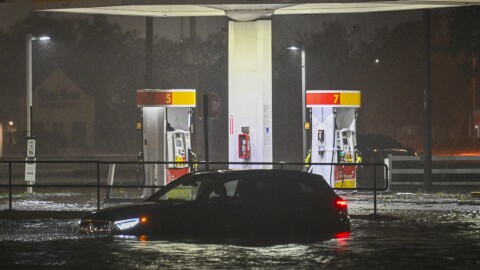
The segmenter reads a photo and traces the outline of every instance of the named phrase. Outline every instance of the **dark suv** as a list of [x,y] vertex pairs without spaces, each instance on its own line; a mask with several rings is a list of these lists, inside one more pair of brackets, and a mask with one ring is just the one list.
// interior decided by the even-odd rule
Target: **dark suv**
[[369,163],[378,162],[383,163],[385,158],[387,158],[389,154],[396,155],[406,156],[407,155],[418,155],[412,148],[406,147],[391,137],[383,134],[363,134],[357,136],[357,148],[361,155],[364,162]]
[[280,170],[237,170],[199,172],[186,175],[169,184],[142,203],[100,210],[82,218],[79,233],[95,233],[100,232],[125,235],[149,235],[171,237],[179,235],[192,237],[205,235],[210,236],[230,237],[280,235],[304,233],[326,233],[331,234],[350,231],[350,222],[347,210],[347,203],[334,192],[321,176],[298,171]]

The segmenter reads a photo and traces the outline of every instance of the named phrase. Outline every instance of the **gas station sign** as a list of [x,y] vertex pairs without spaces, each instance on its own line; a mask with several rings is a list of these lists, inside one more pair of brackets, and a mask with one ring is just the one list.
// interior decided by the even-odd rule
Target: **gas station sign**
[[36,146],[36,142],[35,138],[28,138],[27,141],[27,158],[35,158],[36,156],[36,151],[35,153]]
[[349,91],[341,90],[337,91],[333,90],[310,90],[306,92],[306,106],[309,107],[361,107],[361,96],[360,91]]
[[196,91],[193,89],[173,89],[169,90],[149,89],[143,90],[137,90],[136,96],[137,106],[140,107],[196,107]]

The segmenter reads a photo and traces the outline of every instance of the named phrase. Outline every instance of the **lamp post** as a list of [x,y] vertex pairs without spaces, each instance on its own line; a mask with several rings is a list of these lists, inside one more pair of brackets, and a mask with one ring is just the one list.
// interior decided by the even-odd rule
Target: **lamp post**
[[[35,143],[31,144],[30,140],[32,136],[32,71],[32,41],[37,40],[47,41],[51,37],[43,36],[36,37],[29,33],[26,36],[26,101],[26,119],[27,127],[26,125],[27,147],[27,161],[31,161],[35,159]],[[34,183],[35,175],[35,163],[26,163],[25,168],[25,181],[30,185]],[[33,193],[33,187],[27,187],[27,193]],[[29,154],[29,146],[33,146],[33,154]]]
[[307,153],[307,134],[305,126],[306,122],[307,122],[306,117],[306,97],[305,99],[306,93],[306,69],[305,54],[305,50],[294,46],[293,46],[286,48],[293,51],[295,51],[300,50],[301,54],[301,62],[302,84],[302,151],[303,157],[306,157]]

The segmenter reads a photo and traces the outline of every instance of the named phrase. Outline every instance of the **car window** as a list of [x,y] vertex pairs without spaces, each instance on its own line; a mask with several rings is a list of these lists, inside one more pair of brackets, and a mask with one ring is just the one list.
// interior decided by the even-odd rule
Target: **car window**
[[256,199],[273,199],[291,197],[300,195],[299,187],[295,183],[295,179],[287,175],[265,175],[260,178],[254,178],[245,180],[240,183],[239,190],[239,198]]
[[239,180],[232,180],[224,183],[224,184],[226,191],[227,197],[234,197],[236,193],[237,185],[238,187]]
[[307,184],[303,182],[297,182],[297,184],[302,194],[311,194],[315,193],[315,189],[310,185]]
[[257,185],[258,183],[254,181],[243,179],[239,181],[236,191],[235,197],[244,200],[252,200],[256,198],[258,198],[257,193]]
[[314,174],[309,174],[307,180],[308,181],[300,181],[303,183],[313,188],[315,192],[319,193],[323,195],[332,194],[334,193],[333,189],[332,189],[322,176]]
[[219,198],[231,198],[235,197],[237,190],[237,188],[239,181],[238,179],[232,179],[234,180],[229,180],[222,183],[218,183],[214,185],[208,195],[208,199]]
[[197,199],[211,184],[213,180],[206,178],[199,178],[189,181],[187,181],[172,188],[168,190],[164,191],[161,190],[158,194],[155,194],[150,197],[149,200],[156,200],[163,201],[167,200],[186,201],[192,201]]

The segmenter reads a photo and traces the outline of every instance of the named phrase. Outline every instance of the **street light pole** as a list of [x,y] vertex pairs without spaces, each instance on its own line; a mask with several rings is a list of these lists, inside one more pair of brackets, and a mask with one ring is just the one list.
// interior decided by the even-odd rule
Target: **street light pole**
[[[27,88],[26,99],[26,121],[27,125],[26,129],[27,143],[32,134],[32,74],[32,44],[33,36],[29,32],[26,36],[26,84]],[[25,163],[25,180],[28,185],[33,185],[34,181],[27,175],[30,174],[35,173],[35,164],[30,163]],[[28,194],[33,194],[33,187],[29,186],[26,192]],[[27,156],[26,160],[28,161],[32,158],[29,158],[27,152]]]
[[[32,41],[37,40],[49,40],[50,38],[46,36],[36,37],[29,33],[26,36],[26,125],[27,147],[27,163],[25,163],[25,180],[29,185],[33,185],[34,183],[36,164],[34,163],[28,163],[28,161],[35,160],[35,142],[29,143],[32,136],[32,106],[33,108],[32,99]],[[27,189],[27,193],[29,194],[33,193],[33,187],[29,186]],[[28,174],[33,174],[33,178],[26,175]],[[30,148],[33,147],[33,149]]]
[[26,113],[27,117],[26,121],[27,125],[26,130],[26,134],[27,138],[31,137],[32,120],[31,116],[32,108],[32,42],[33,38],[32,34],[27,34],[26,37],[26,73],[27,71],[26,80],[27,91],[26,96]]
[[306,120],[306,71],[306,67],[305,50],[301,49],[301,60],[302,80],[302,140],[303,157],[304,159],[307,155],[307,133],[305,128]]
[[302,84],[302,153],[304,159],[307,155],[307,132],[305,128],[305,125],[307,121],[306,118],[306,63],[305,50],[294,46],[293,46],[286,48],[293,51],[295,51],[300,50],[301,54],[301,62]]

